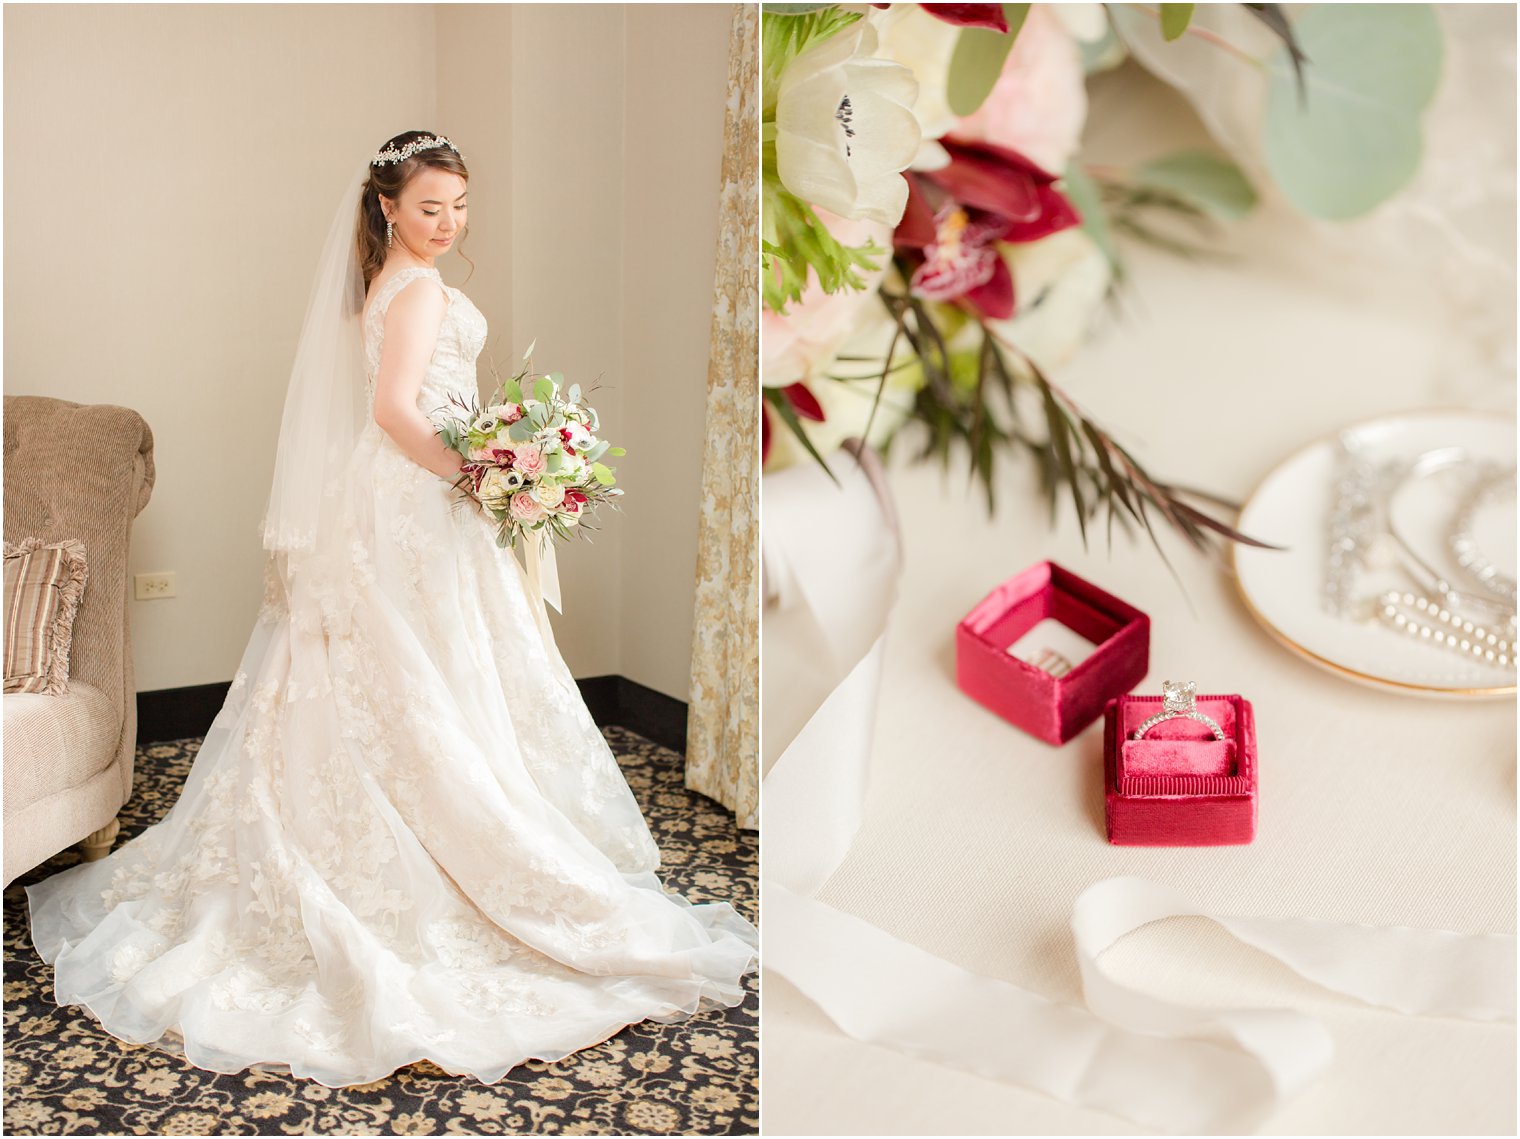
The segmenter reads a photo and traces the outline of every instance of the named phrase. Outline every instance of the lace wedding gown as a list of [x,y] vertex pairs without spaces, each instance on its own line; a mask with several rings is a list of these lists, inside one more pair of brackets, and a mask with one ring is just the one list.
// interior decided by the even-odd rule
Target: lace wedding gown
[[[696,905],[664,892],[654,872],[660,857],[635,801],[525,588],[525,574],[476,510],[456,508],[450,482],[415,464],[368,418],[343,479],[340,533],[324,536],[339,571],[288,594],[267,570],[265,602],[227,699],[193,763],[181,797],[164,819],[98,862],[81,863],[28,888],[33,945],[54,968],[58,1003],[85,1005],[111,1034],[133,1043],[155,1042],[203,1068],[229,1073],[255,1064],[338,1086],[370,1082],[420,1058],[491,1083],[528,1058],[558,1059],[644,1019],[677,1020],[706,1006],[739,1004],[755,952],[755,929],[727,903]],[[487,334],[483,314],[431,268],[402,269],[371,296],[363,327],[371,406],[387,304],[410,281],[431,277],[450,300],[418,402],[425,413],[476,389],[475,361]]]

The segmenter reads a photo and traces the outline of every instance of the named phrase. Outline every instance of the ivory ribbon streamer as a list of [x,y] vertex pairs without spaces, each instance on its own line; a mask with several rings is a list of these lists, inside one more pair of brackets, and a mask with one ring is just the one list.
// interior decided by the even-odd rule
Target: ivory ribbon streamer
[[1125,935],[1163,917],[1203,916],[1326,988],[1403,1013],[1511,1021],[1515,1018],[1515,937],[1215,914],[1166,885],[1134,877],[1110,878],[1090,886],[1076,901],[1071,924],[1088,1008],[1062,1005],[1001,979],[974,974],[812,897],[846,856],[863,814],[885,630],[899,571],[895,521],[879,464],[865,451],[858,466],[836,459],[839,489],[813,467],[798,467],[767,477],[764,531],[767,762],[763,861],[766,965],[795,985],[852,1037],[957,1069],[1031,1088],[1079,1106],[1107,1111],[1148,1127],[1175,1133],[1210,1133],[1251,1127],[1328,1068],[1334,1051],[1326,1028],[1305,1014],[1279,1009],[1202,1009],[1161,999],[1121,984],[1102,971],[1098,955]]
[[[546,542],[538,531],[528,531],[524,551],[524,566],[530,598],[542,624],[547,625],[544,603],[550,604],[559,612],[563,613],[553,540]],[[545,636],[550,635],[545,627]]]

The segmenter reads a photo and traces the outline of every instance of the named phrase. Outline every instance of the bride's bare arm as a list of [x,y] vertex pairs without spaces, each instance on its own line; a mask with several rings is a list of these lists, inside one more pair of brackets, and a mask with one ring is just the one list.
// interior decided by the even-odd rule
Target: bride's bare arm
[[406,455],[425,468],[444,478],[457,476],[463,457],[445,446],[435,432],[434,426],[417,406],[418,396],[448,304],[447,296],[431,282],[421,280],[403,286],[391,301],[386,313],[382,353],[376,379],[373,415],[376,423]]

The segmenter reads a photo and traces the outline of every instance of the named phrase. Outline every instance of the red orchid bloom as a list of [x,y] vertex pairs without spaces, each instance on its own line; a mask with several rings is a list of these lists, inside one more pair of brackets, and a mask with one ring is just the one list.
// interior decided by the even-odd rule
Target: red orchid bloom
[[[923,10],[947,23],[958,26],[983,28],[1007,34],[1009,27],[1001,4],[950,4],[924,3],[919,5]],[[873,3],[872,7],[883,8],[889,7],[888,3]]]
[[[816,397],[804,383],[799,381],[792,384],[783,386],[779,389],[792,406],[799,418],[820,422],[825,421],[825,412]],[[762,402],[762,464],[767,460],[771,446],[771,428],[769,407]]]
[[998,242],[1028,243],[1081,222],[1072,204],[1053,187],[1057,178],[1011,149],[980,142],[961,142],[950,136],[939,141],[951,158],[948,165],[937,170],[907,173],[910,191],[905,211],[894,235],[894,244],[915,266],[910,286],[915,295],[938,301],[959,301],[990,319],[1005,319],[1014,315],[1015,299],[1012,277],[996,246]]

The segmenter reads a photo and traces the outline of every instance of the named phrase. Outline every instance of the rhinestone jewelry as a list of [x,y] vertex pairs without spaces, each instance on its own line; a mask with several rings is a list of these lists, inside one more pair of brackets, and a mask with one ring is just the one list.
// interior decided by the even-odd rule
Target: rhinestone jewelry
[[451,148],[462,158],[464,157],[455,145],[444,136],[426,136],[407,143],[401,148],[391,146],[377,153],[371,160],[371,165],[382,165],[403,161],[419,151],[444,146]]
[[1380,597],[1378,618],[1394,629],[1431,644],[1445,648],[1469,659],[1512,670],[1516,667],[1512,628],[1500,633],[1474,623],[1436,601],[1421,594],[1391,590]]
[[1163,709],[1146,720],[1135,729],[1131,736],[1132,740],[1140,740],[1149,729],[1166,720],[1174,718],[1188,718],[1196,721],[1211,729],[1216,739],[1224,741],[1224,733],[1216,721],[1196,709],[1196,682],[1163,681]]
[[387,221],[386,236],[386,243],[387,247],[391,247],[393,243],[393,222],[389,218]]
[[1359,572],[1367,568],[1381,527],[1379,516],[1379,490],[1386,473],[1370,461],[1354,437],[1344,433],[1337,440],[1332,504],[1328,520],[1327,551],[1323,587],[1323,598],[1326,610],[1339,617],[1351,617],[1358,611],[1354,592]]
[[1456,561],[1474,581],[1513,608],[1517,603],[1517,584],[1514,578],[1504,574],[1479,549],[1472,533],[1473,517],[1478,509],[1497,500],[1507,491],[1511,501],[1515,496],[1515,468],[1504,470],[1489,470],[1482,475],[1462,503],[1453,526],[1449,544]]
[[1042,647],[1031,656],[1028,663],[1056,677],[1062,676],[1070,672],[1073,667],[1072,662],[1062,654],[1048,647]]

